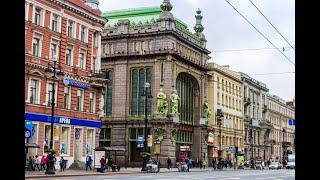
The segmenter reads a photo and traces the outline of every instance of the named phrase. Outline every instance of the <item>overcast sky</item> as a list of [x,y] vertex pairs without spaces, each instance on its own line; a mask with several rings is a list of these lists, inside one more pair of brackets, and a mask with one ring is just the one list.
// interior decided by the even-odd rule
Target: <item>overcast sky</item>
[[[207,41],[207,49],[211,51],[211,61],[221,65],[230,65],[230,69],[243,72],[249,75],[253,78],[266,84],[269,89],[269,94],[274,94],[287,101],[292,100],[295,94],[295,73],[263,75],[254,75],[256,74],[294,72],[295,68],[280,52],[275,49],[254,50],[240,51],[223,51],[227,50],[257,49],[262,48],[273,48],[273,46],[265,39],[252,27],[224,0],[171,0],[173,7],[171,11],[176,17],[188,24],[188,28],[193,32],[193,27],[195,23],[195,13],[198,8],[202,9],[204,31]],[[295,4],[294,0],[251,0],[269,20],[281,33],[291,45],[295,46]],[[290,47],[255,8],[248,0],[229,0],[229,2],[249,20],[260,31],[276,46],[282,49],[284,47]],[[163,0],[100,0],[100,9],[102,12],[120,9],[155,6],[159,6]],[[291,48],[286,48],[283,52],[291,61],[295,62],[295,51]]]

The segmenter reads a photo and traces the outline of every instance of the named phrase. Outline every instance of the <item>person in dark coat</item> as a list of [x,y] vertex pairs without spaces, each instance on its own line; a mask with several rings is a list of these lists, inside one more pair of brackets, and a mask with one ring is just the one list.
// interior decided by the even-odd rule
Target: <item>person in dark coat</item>
[[170,158],[168,156],[167,160],[167,164],[169,171],[172,167],[172,162]]

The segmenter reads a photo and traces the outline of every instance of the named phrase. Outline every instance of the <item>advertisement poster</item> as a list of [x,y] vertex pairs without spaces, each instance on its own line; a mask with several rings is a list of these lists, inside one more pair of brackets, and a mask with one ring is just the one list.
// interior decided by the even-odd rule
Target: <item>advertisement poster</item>
[[160,143],[159,143],[156,141],[154,145],[154,154],[160,154]]
[[138,149],[139,148],[143,148],[144,147],[143,140],[143,136],[142,135],[138,135],[137,144]]
[[55,127],[54,130],[54,140],[57,141],[59,140],[59,133],[60,135],[59,129],[60,131],[59,127]]
[[237,161],[236,161],[238,166],[239,165],[240,165],[241,162],[243,165],[244,161],[244,156],[237,156]]
[[211,157],[215,158],[213,157],[218,157],[218,152],[217,148],[212,148],[211,155]]
[[105,155],[105,151],[94,151],[94,168],[101,168],[100,161],[100,159],[103,158],[101,157]]

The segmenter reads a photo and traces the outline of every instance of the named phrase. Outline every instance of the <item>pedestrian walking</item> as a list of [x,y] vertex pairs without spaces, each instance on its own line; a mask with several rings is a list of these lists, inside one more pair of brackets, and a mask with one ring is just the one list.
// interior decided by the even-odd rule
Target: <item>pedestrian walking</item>
[[203,166],[203,163],[202,158],[199,162],[199,166],[201,170]]
[[91,170],[92,170],[91,166],[92,162],[92,157],[89,155],[87,155],[86,160],[86,170],[87,172],[88,168]]
[[100,171],[102,173],[104,173],[104,171],[106,163],[106,162],[104,154],[100,160],[100,164],[101,166]]
[[170,158],[168,156],[167,160],[167,164],[168,170],[171,170],[172,166],[172,162]]
[[38,156],[36,155],[34,159],[34,170],[36,170],[36,168],[40,171],[41,171],[40,168],[39,164],[40,166],[40,162]]
[[191,157],[188,161],[188,170],[192,168],[192,160]]
[[215,157],[212,161],[213,170],[214,169],[216,169],[216,161]]
[[207,165],[207,160],[204,160],[203,163],[203,169],[205,169]]
[[28,171],[33,171],[33,167],[32,156],[29,156],[28,161]]
[[60,163],[59,162],[60,166],[60,170],[61,172],[65,170],[65,164],[66,166],[64,158],[61,156]]
[[42,156],[40,163],[40,167],[41,171],[44,170],[46,170],[46,167],[45,166],[47,162],[47,160],[46,156]]

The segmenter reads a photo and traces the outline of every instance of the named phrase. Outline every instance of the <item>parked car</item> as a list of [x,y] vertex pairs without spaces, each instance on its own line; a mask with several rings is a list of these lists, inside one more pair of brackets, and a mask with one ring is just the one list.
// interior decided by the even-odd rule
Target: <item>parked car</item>
[[282,169],[282,164],[278,162],[271,162],[269,166],[269,169]]
[[295,169],[295,161],[291,161],[293,162],[288,162],[286,166],[287,169]]

